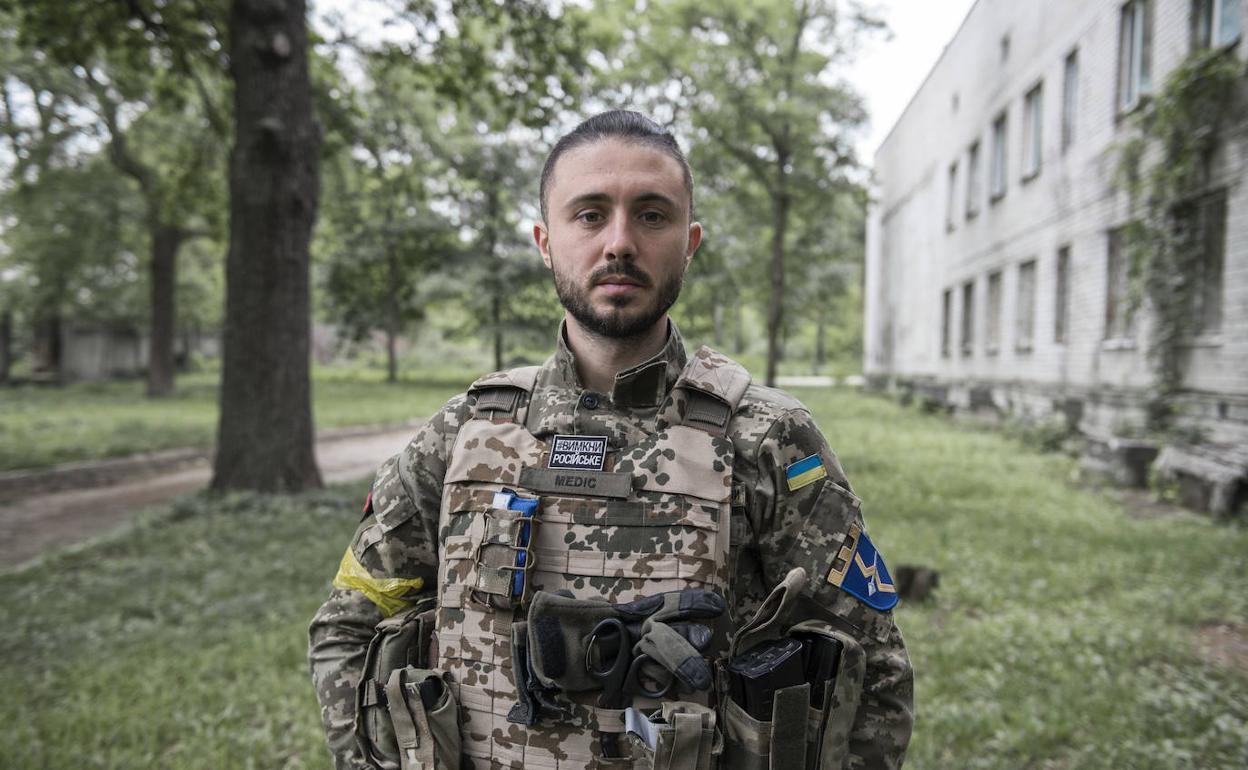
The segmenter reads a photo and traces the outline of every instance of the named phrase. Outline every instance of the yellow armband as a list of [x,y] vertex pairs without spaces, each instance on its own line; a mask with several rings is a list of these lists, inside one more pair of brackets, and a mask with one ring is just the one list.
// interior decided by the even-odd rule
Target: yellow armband
[[424,587],[424,578],[374,578],[355,556],[352,548],[348,547],[340,563],[339,569],[333,580],[333,587],[341,589],[356,590],[363,594],[379,608],[385,617],[390,617],[412,603],[402,598],[410,592],[418,591]]

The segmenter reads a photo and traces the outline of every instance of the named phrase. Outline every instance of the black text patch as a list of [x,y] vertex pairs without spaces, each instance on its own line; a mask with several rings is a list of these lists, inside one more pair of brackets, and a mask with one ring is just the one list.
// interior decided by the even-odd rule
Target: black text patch
[[552,442],[548,468],[601,471],[604,467],[607,442],[606,436],[586,436],[554,435]]

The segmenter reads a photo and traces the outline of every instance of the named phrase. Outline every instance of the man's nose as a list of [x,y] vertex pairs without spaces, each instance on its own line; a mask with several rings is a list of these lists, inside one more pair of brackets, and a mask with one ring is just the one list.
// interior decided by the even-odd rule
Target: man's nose
[[635,236],[632,223],[626,215],[621,215],[612,218],[607,227],[605,249],[605,255],[607,259],[633,259],[636,253]]

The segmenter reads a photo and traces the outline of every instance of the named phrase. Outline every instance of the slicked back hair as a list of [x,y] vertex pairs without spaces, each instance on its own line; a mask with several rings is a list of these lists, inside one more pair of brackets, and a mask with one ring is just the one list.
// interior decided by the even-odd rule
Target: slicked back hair
[[638,112],[626,110],[612,110],[588,118],[569,133],[560,138],[546,159],[541,175],[539,195],[543,222],[548,222],[548,192],[557,162],[562,155],[575,148],[608,139],[614,139],[646,145],[667,154],[680,164],[684,184],[689,200],[689,218],[693,222],[693,180],[689,163],[672,134],[653,120]]

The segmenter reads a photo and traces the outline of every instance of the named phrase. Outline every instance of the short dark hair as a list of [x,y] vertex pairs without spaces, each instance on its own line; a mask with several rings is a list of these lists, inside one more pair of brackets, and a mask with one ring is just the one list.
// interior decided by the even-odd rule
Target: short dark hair
[[566,152],[580,146],[611,138],[647,145],[668,154],[680,164],[684,185],[689,198],[689,213],[691,221],[693,216],[693,180],[689,163],[672,134],[650,118],[638,112],[626,110],[613,110],[589,117],[569,133],[560,138],[546,159],[541,176],[539,193],[542,218],[544,222],[548,220],[547,198],[549,185],[558,159]]

